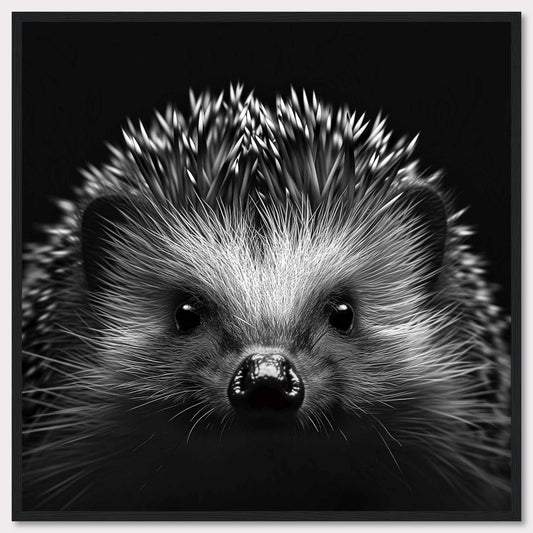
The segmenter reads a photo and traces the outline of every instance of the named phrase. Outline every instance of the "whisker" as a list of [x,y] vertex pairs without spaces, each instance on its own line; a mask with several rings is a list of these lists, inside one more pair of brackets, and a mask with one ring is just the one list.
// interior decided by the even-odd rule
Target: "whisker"
[[199,417],[193,425],[187,436],[186,443],[188,444],[193,431],[200,421],[211,414],[211,413],[215,411],[215,408],[211,408],[200,417]]

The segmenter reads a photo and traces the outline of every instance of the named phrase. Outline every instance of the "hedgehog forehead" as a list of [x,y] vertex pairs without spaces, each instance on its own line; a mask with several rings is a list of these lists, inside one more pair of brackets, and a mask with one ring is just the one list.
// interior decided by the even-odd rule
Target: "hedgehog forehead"
[[[132,231],[133,246],[140,261],[157,280],[161,290],[177,288],[210,300],[226,313],[257,322],[293,320],[308,314],[327,299],[340,294],[353,295],[359,288],[379,298],[381,292],[399,291],[398,282],[408,286],[416,284],[417,266],[412,240],[393,214],[380,215],[380,224],[375,224],[375,217],[366,210],[348,219],[342,219],[328,211],[317,218],[291,209],[287,212],[275,210],[264,214],[263,224],[258,227],[257,220],[240,211],[210,216],[182,212],[166,213],[158,220],[151,216],[144,223],[154,223],[136,236]],[[145,277],[145,268],[132,268],[130,275]],[[132,245],[120,249],[131,250]],[[408,288],[401,291],[407,295]]]
[[354,261],[344,233],[325,228],[318,229],[303,221],[278,221],[258,232],[256,227],[244,218],[224,218],[209,220],[207,228],[205,221],[192,223],[185,231],[181,230],[170,236],[171,252],[176,267],[173,272],[190,286],[235,313],[255,315],[258,320],[267,317],[288,318],[322,295],[335,290],[339,284],[345,284],[350,275],[351,265]]

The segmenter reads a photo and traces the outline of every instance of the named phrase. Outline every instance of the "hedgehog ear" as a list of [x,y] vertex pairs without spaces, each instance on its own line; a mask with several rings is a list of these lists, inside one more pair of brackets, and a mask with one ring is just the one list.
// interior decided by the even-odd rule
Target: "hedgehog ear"
[[427,253],[428,259],[428,273],[427,288],[433,288],[439,276],[440,270],[443,264],[447,232],[447,214],[444,202],[438,193],[427,187],[415,186],[405,190],[399,200],[402,205],[410,210],[411,214],[419,220],[423,227],[427,237],[424,241],[423,245]]
[[81,249],[83,265],[89,290],[94,291],[100,290],[105,282],[106,276],[113,267],[116,255],[109,240],[112,233],[117,231],[117,227],[126,222],[125,210],[127,206],[125,199],[119,196],[105,196],[93,200],[84,210],[81,226]]

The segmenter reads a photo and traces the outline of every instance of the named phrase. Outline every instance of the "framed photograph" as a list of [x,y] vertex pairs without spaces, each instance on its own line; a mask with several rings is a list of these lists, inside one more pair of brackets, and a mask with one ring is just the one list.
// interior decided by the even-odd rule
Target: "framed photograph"
[[520,13],[13,13],[13,520],[520,520]]

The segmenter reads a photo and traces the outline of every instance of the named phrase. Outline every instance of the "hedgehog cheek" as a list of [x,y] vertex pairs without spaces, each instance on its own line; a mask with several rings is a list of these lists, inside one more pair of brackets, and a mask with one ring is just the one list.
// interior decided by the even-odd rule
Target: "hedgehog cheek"
[[428,187],[416,186],[405,190],[399,200],[399,205],[407,209],[411,217],[416,217],[424,232],[426,237],[423,241],[424,250],[427,257],[427,275],[424,282],[427,290],[433,290],[437,282],[443,265],[447,231],[447,216],[445,204],[440,196],[433,190]]
[[125,211],[128,207],[127,201],[119,196],[103,196],[92,201],[84,210],[81,225],[81,253],[84,270],[88,287],[91,292],[97,292],[102,290],[109,272],[113,267],[115,255],[110,242],[111,233],[116,232],[118,226],[126,221]]

